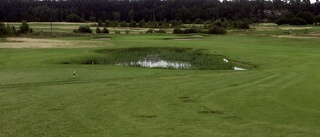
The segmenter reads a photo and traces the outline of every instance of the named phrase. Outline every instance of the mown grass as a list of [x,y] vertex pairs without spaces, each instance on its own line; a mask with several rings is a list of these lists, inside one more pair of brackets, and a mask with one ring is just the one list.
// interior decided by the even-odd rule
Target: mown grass
[[[112,35],[112,40],[92,41],[90,37],[76,37],[58,38],[59,40],[73,43],[75,47],[81,42],[94,47],[42,49],[23,48],[25,49],[0,48],[0,136],[144,136],[285,136],[318,136],[320,132],[320,112],[319,108],[320,98],[319,94],[320,66],[319,62],[320,54],[319,39],[274,38],[276,37],[235,35],[219,36],[206,36],[201,40],[194,41],[172,40],[163,40],[166,38],[185,37],[169,34],[154,34],[150,35]],[[219,70],[176,70],[104,65],[61,64],[57,62],[70,61],[82,57],[90,57],[98,55],[97,50],[134,47],[173,47],[199,49],[206,49],[206,54],[224,55],[230,60],[234,60],[256,65],[256,69],[245,71]],[[76,68],[76,78],[72,79],[72,72]]]

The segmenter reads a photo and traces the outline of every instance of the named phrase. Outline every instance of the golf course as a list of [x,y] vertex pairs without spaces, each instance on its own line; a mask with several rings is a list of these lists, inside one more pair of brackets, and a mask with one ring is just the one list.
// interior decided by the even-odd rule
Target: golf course
[[[0,137],[35,137],[39,136],[52,137],[93,137],[110,136],[183,137],[189,136],[202,137],[315,137],[320,135],[320,37],[320,26],[313,25],[297,26],[266,24],[251,25],[248,30],[228,30],[227,35],[193,34],[172,34],[172,29],[167,29],[165,34],[144,34],[147,29],[109,28],[110,34],[95,34],[79,36],[56,37],[36,37],[23,35],[14,37],[0,38]],[[116,55],[120,55],[133,60],[135,56],[120,53],[126,49],[139,50],[138,54],[158,56],[165,59],[168,55],[172,56],[183,51],[183,62],[187,62],[187,55],[198,57],[202,56],[209,57],[200,61],[206,63],[212,63],[210,59],[216,57],[224,66],[195,67],[191,69],[153,68],[125,65],[126,62],[116,62],[102,59],[118,59]],[[70,32],[81,24],[63,23],[54,23],[52,32]],[[50,31],[50,23],[29,23],[35,32]],[[246,70],[233,70],[232,67],[240,67]],[[121,34],[115,34],[113,30],[120,30]],[[140,49],[144,49],[147,53],[140,53]],[[10,23],[17,27],[20,23]],[[131,32],[124,34],[125,29]],[[159,53],[163,48],[167,51]],[[155,49],[152,54],[147,52]],[[223,59],[229,60],[224,64]],[[172,48],[175,52],[169,53]]]

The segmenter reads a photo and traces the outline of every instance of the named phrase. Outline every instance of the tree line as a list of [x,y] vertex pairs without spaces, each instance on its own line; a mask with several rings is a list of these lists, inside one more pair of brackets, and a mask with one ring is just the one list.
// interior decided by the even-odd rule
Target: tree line
[[[318,21],[313,20],[320,14],[320,2],[312,3],[308,0],[272,0],[268,1],[262,0],[234,0],[230,1],[208,0],[0,0],[0,21],[13,22],[19,22],[26,19],[29,22],[47,22],[51,21],[55,22],[68,21],[75,22],[94,21],[100,21],[105,22],[106,20],[110,21],[127,22],[148,22],[152,21],[161,22],[167,22],[176,21],[182,23],[202,23],[207,21],[220,20],[244,20],[252,22],[274,22],[290,24],[311,24]],[[290,23],[292,22],[300,22],[298,23]]]

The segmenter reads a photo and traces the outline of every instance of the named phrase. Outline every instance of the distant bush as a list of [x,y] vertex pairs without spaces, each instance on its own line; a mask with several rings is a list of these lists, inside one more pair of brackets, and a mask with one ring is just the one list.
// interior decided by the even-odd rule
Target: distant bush
[[120,34],[122,33],[118,30],[113,31],[116,33],[114,34]]
[[320,25],[320,15],[314,17],[314,22],[318,25]]
[[155,33],[155,30],[153,29],[149,29],[144,33]]
[[112,21],[110,20],[106,20],[105,23],[106,28],[107,27],[111,27],[111,25]]
[[32,32],[32,31],[29,27],[29,26],[26,21],[22,21],[22,22],[19,29],[19,33],[25,34],[26,33]]
[[196,24],[203,24],[203,20],[199,19],[198,17],[194,22]]
[[292,24],[289,25],[307,25],[308,24],[307,21],[301,18],[293,18],[292,20]]
[[195,28],[188,28],[184,30],[184,33],[187,34],[193,33],[197,33],[201,32],[201,31]]
[[184,34],[197,33],[201,33],[202,31],[195,28],[188,28],[184,30],[183,30],[179,28],[175,28],[173,31],[173,34]]
[[92,16],[90,18],[89,16],[89,21],[94,22],[96,21],[96,17]]
[[136,27],[137,25],[136,21],[131,20],[129,23],[129,27]]
[[121,21],[123,22],[120,22],[120,27],[127,27],[127,23],[125,21]]
[[143,28],[147,25],[146,24],[145,20],[141,20],[138,24],[139,27]]
[[171,23],[171,27],[181,27],[182,23],[183,24],[181,20],[180,21],[174,20],[172,20]]
[[96,28],[96,32],[97,34],[101,33],[101,31],[99,27]]
[[105,26],[101,32],[105,34],[109,34],[109,31]]
[[66,19],[67,22],[84,22],[86,21],[79,16],[74,14],[71,14],[67,16]]
[[84,25],[86,26],[81,26],[77,29],[74,29],[74,31],[73,29],[74,33],[92,33],[92,31],[88,25]]
[[46,32],[40,31],[36,31],[38,32],[29,33],[28,32],[27,37],[40,38],[47,38],[62,37],[86,37],[94,35],[91,33],[78,33],[62,32],[53,32],[55,31],[51,32],[45,31]]
[[235,21],[235,25],[234,26],[235,28],[244,29],[249,29],[250,27],[249,28],[249,23],[248,23],[244,21]]
[[184,31],[183,30],[179,28],[175,28],[173,31],[173,34],[184,34]]
[[101,27],[103,26],[103,23],[100,19],[98,22],[98,26]]
[[215,26],[217,27],[210,28],[207,33],[210,34],[222,34],[222,35],[227,33],[227,30],[223,27],[219,27]]
[[145,33],[166,33],[166,31],[161,29],[157,30],[152,29],[148,29]]
[[154,32],[158,33],[166,33],[166,31],[161,29],[160,29]]
[[190,28],[183,30],[179,28],[175,28],[173,31],[173,34],[185,34],[196,33],[200,33],[215,34],[226,34],[227,32],[227,30],[223,27],[213,26],[215,27],[211,27],[208,31],[204,31],[199,29],[194,28]]
[[308,23],[306,24],[313,24],[314,22],[314,15],[310,12],[301,12],[297,14],[297,17],[303,19]]
[[275,22],[277,25],[290,24],[291,20],[290,22],[290,19],[286,18],[281,18],[275,21]]
[[4,37],[10,35],[11,35],[10,30],[10,28],[6,27],[4,23],[0,22],[0,37]]
[[295,18],[297,17],[291,18],[285,18],[283,17],[275,21],[276,24],[281,25],[285,24],[294,25],[307,25],[307,21],[301,18]]

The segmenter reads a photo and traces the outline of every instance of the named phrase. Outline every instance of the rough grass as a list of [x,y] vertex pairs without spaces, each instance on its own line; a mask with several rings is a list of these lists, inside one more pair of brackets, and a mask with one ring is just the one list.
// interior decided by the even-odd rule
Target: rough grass
[[[308,39],[280,38],[256,36],[239,36],[235,35],[221,36],[206,36],[202,41],[187,41],[163,40],[163,38],[178,37],[174,35],[113,35],[112,40],[108,40],[98,43],[89,38],[63,38],[55,39],[69,42],[75,47],[81,42],[96,48],[16,48],[0,48],[0,136],[142,136],[268,136],[318,136],[320,132],[319,106],[320,100],[319,90],[320,70],[319,60],[320,56],[319,45],[319,39]],[[210,70],[177,70],[153,69],[107,65],[58,64],[54,61],[65,61],[84,56],[94,56],[97,49],[113,48],[146,47],[172,47],[178,47],[207,49],[207,53],[225,55],[231,60],[236,60],[257,65],[257,69],[246,71]],[[72,79],[72,72],[76,68],[76,78]],[[3,40],[0,44],[14,44]]]

